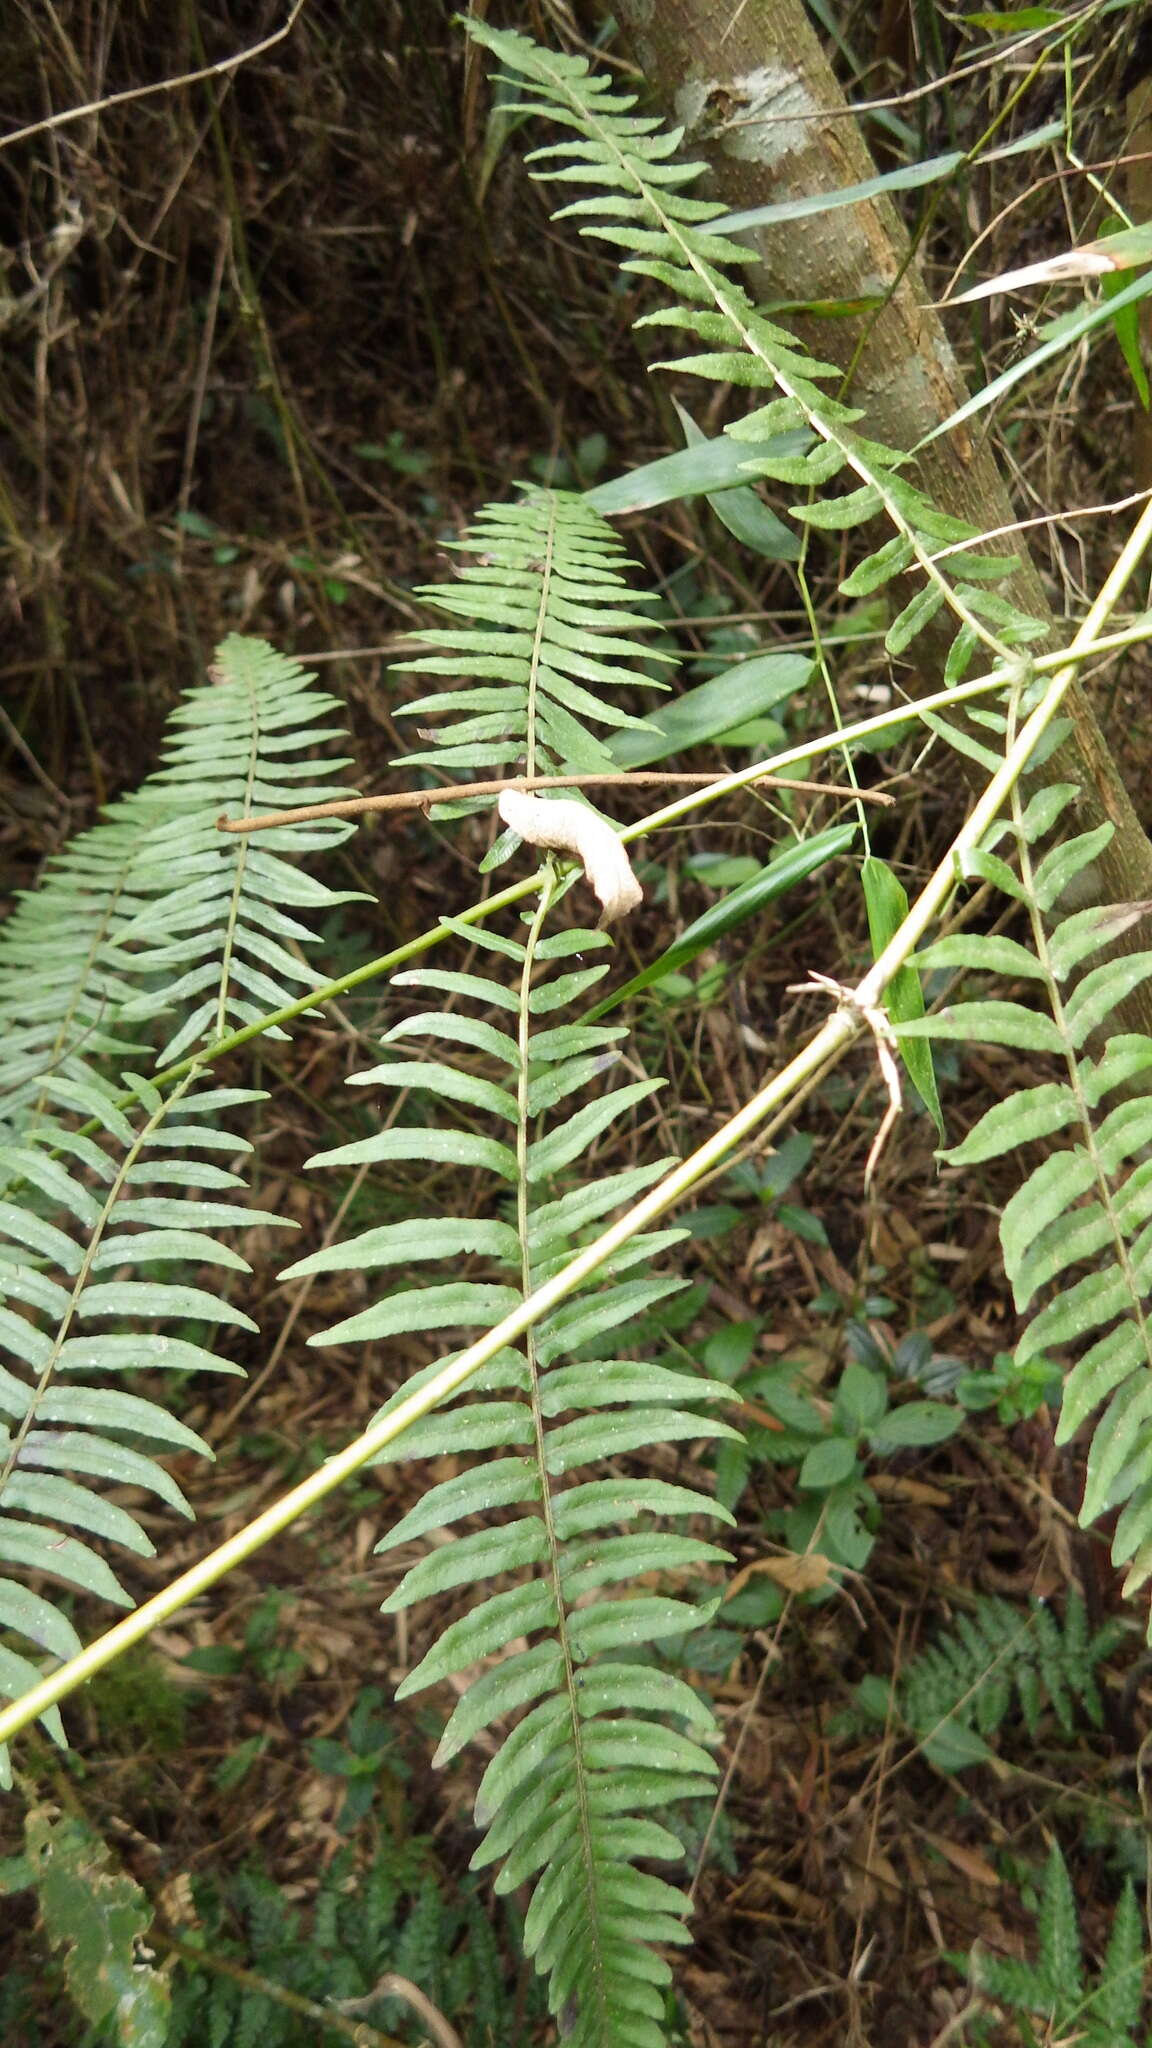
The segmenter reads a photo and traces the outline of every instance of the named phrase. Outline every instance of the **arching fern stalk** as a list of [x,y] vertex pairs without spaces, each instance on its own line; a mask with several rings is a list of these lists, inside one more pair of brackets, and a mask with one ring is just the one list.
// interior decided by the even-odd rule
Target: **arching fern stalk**
[[[257,1327],[228,1297],[235,1273],[249,1270],[222,1234],[276,1218],[240,1201],[241,1178],[212,1159],[251,1150],[233,1116],[257,1091],[213,1086],[193,1056],[167,1089],[116,1069],[126,1054],[145,1065],[162,1020],[170,1033],[162,1062],[290,1000],[290,989],[311,976],[288,946],[314,936],[283,904],[317,907],[343,899],[281,859],[343,838],[343,824],[285,828],[275,850],[227,840],[215,828],[222,805],[281,804],[338,795],[311,750],[332,735],[323,715],[334,700],[316,694],[299,668],[260,642],[229,639],[220,650],[213,682],[190,692],[172,718],[164,766],[53,865],[0,937],[0,1016],[10,1032],[0,1083],[0,1607],[0,1694],[19,1698],[41,1673],[12,1637],[60,1659],[80,1648],[69,1606],[20,1582],[29,1573],[125,1606],[132,1601],[91,1537],[140,1554],[154,1549],[139,1520],[101,1486],[145,1488],[183,1514],[188,1504],[155,1453],[208,1447],[156,1399],[120,1388],[123,1374],[156,1368],[239,1370],[213,1348],[213,1330]],[[194,1337],[166,1334],[170,1323],[201,1327]],[[64,1734],[55,1712],[45,1720],[58,1741]]]
[[[684,1283],[651,1269],[677,1230],[638,1236],[592,1290],[574,1296],[479,1372],[465,1401],[410,1428],[388,1455],[407,1459],[475,1453],[481,1464],[433,1487],[381,1543],[389,1551],[483,1513],[501,1519],[436,1548],[411,1566],[386,1605],[393,1610],[459,1590],[466,1607],[400,1687],[404,1696],[449,1677],[472,1674],[437,1751],[443,1763],[475,1736],[522,1712],[479,1788],[480,1865],[500,1861],[499,1889],[536,1882],[525,1935],[575,2048],[658,2048],[669,1967],[652,1948],[686,1940],[684,1895],[638,1864],[681,1858],[682,1845],[666,1823],[670,1806],[713,1788],[712,1713],[689,1686],[651,1661],[647,1645],[697,1626],[715,1604],[677,1597],[681,1580],[712,1573],[725,1554],[693,1534],[656,1530],[651,1518],[716,1515],[716,1504],[694,1489],[651,1477],[577,1478],[581,1466],[734,1430],[697,1412],[700,1399],[725,1398],[726,1387],[628,1355],[628,1325]],[[565,1264],[610,1213],[657,1179],[669,1163],[659,1160],[597,1179],[587,1163],[599,1140],[662,1085],[648,1079],[603,1089],[623,1032],[614,1026],[553,1021],[579,1005],[607,968],[585,960],[610,944],[604,932],[557,927],[551,914],[566,890],[549,863],[524,937],[460,928],[486,958],[485,972],[430,968],[396,977],[396,984],[436,992],[454,1005],[403,1018],[385,1041],[428,1040],[434,1057],[394,1059],[354,1078],[361,1084],[400,1089],[434,1113],[320,1157],[318,1166],[444,1160],[485,1176],[491,1191],[479,1220],[428,1216],[383,1226],[301,1262],[290,1273],[354,1269],[386,1276],[415,1262],[449,1262],[449,1278],[399,1284],[317,1341],[370,1342],[417,1330],[484,1330]],[[575,498],[545,492],[484,514],[467,545],[484,556],[455,585],[426,594],[476,622],[427,636],[445,651],[414,664],[426,671],[468,667],[486,683],[421,702],[418,711],[470,714],[447,725],[433,760],[470,772],[514,761],[567,773],[602,766],[603,749],[583,723],[637,724],[584,685],[634,684],[643,646],[622,635],[641,622],[621,572],[625,558],[611,530]]]
[[961,1143],[941,1155],[954,1166],[970,1168],[1064,1133],[1072,1141],[1047,1152],[1003,1209],[1000,1228],[1005,1267],[1021,1314],[1046,1297],[1017,1342],[1015,1360],[1022,1368],[1046,1353],[1078,1355],[1065,1384],[1056,1440],[1064,1444],[1105,1400],[1090,1448],[1081,1520],[1087,1524],[1117,1509],[1113,1560],[1128,1567],[1124,1590],[1130,1595],[1152,1579],[1152,1328],[1148,1304],[1152,1281],[1152,1162],[1143,1156],[1152,1137],[1152,1100],[1127,1092],[1152,1066],[1152,1036],[1108,1030],[1115,1009],[1152,970],[1152,949],[1090,964],[1147,913],[1143,903],[1059,913],[1083,871],[1099,856],[1112,830],[1108,824],[1037,853],[1076,797],[1075,786],[1060,784],[1026,802],[1016,793],[1008,832],[1018,857],[1018,871],[988,846],[970,856],[967,871],[1001,889],[1021,905],[1031,924],[1031,948],[1006,937],[947,936],[926,949],[917,963],[926,970],[983,972],[1024,982],[1027,1000],[965,1000],[906,1028],[918,1035],[1004,1045],[1046,1055],[1063,1065],[1065,1077],[1043,1081],[993,1106]]

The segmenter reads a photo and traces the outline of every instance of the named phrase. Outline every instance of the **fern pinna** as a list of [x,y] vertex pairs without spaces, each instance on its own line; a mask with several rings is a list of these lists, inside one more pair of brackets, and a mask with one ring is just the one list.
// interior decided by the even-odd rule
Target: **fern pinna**
[[[1114,1510],[1113,1561],[1127,1566],[1126,1595],[1152,1579],[1152,1332],[1147,1305],[1152,1278],[1152,1166],[1144,1155],[1152,1134],[1152,1101],[1130,1091],[1152,1067],[1152,1036],[1111,1028],[1114,1011],[1152,971],[1152,949],[1114,956],[1115,943],[1146,914],[1145,904],[1063,911],[1085,869],[1098,857],[1112,830],[1108,824],[1042,849],[1076,799],[1075,786],[1056,783],[1030,798],[1014,795],[1011,819],[964,863],[968,872],[1016,899],[1031,925],[1031,946],[1006,937],[967,934],[942,937],[918,956],[921,969],[1006,976],[1023,984],[1026,997],[961,1000],[905,1028],[916,1035],[1001,1044],[1048,1056],[1065,1070],[992,1106],[963,1141],[941,1155],[951,1165],[968,1168],[997,1159],[1015,1148],[1066,1135],[1069,1141],[1047,1151],[1003,1208],[1000,1230],[1005,1266],[1019,1313],[1029,1315],[1014,1351],[1019,1366],[1048,1354],[1073,1360],[1064,1387],[1056,1441],[1066,1443],[1105,1401],[1089,1450],[1081,1520],[1086,1524]],[[1015,866],[992,849],[1007,832],[1017,854]]]
[[[638,1865],[682,1857],[667,1809],[713,1788],[712,1712],[685,1681],[658,1667],[647,1646],[695,1627],[715,1603],[682,1598],[682,1581],[710,1576],[725,1554],[695,1534],[653,1528],[653,1518],[716,1516],[716,1503],[694,1488],[651,1476],[577,1477],[582,1466],[733,1431],[696,1404],[728,1395],[724,1386],[629,1354],[628,1326],[684,1283],[652,1268],[680,1232],[666,1229],[636,1237],[594,1286],[571,1297],[477,1373],[461,1402],[408,1428],[387,1457],[477,1456],[476,1466],[433,1486],[381,1542],[388,1552],[482,1514],[497,1520],[439,1545],[409,1567],[386,1607],[458,1595],[464,1609],[401,1685],[401,1696],[470,1674],[436,1754],[441,1763],[510,1716],[521,1716],[483,1776],[475,1813],[485,1833],[475,1864],[501,1861],[500,1890],[535,1881],[525,1932],[569,2041],[590,2048],[657,2048],[669,1968],[652,1946],[685,1941],[686,1900],[676,1887]],[[566,1019],[606,972],[607,935],[556,921],[568,884],[550,859],[522,935],[461,927],[482,965],[416,969],[392,984],[434,994],[444,1004],[400,1019],[384,1041],[402,1055],[353,1078],[362,1085],[405,1091],[406,1116],[378,1134],[320,1156],[317,1166],[446,1161],[481,1177],[488,1190],[474,1219],[431,1215],[383,1225],[299,1262],[290,1273],[354,1269],[384,1276],[380,1298],[314,1340],[345,1344],[419,1331],[483,1331],[564,1266],[602,1220],[662,1175],[666,1160],[596,1176],[595,1148],[662,1084],[651,1079],[603,1085],[619,1058],[620,1028]],[[578,499],[544,491],[487,515],[468,543],[487,558],[434,601],[472,612],[474,628],[431,632],[433,644],[454,650],[415,665],[442,670],[482,663],[484,714],[444,727],[442,750],[427,757],[471,770],[513,757],[571,772],[597,759],[578,677],[636,683],[617,657],[643,655],[619,630],[633,621],[619,542]],[[450,690],[419,709],[473,712],[476,693]],[[448,1274],[411,1282],[407,1269],[448,1261]]]
[[[156,1454],[207,1448],[180,1418],[123,1376],[157,1369],[238,1371],[214,1345],[214,1331],[257,1327],[228,1297],[235,1273],[249,1270],[225,1234],[279,1218],[247,1207],[241,1177],[215,1161],[250,1151],[234,1116],[258,1091],[214,1085],[193,1052],[156,1083],[122,1063],[152,1064],[155,1038],[165,1038],[161,1063],[285,1005],[309,973],[289,946],[313,941],[311,930],[282,906],[317,908],[342,898],[281,858],[340,840],[349,828],[334,822],[284,828],[276,848],[229,842],[215,828],[222,804],[282,803],[340,794],[327,778],[338,764],[310,758],[333,731],[325,716],[333,701],[264,643],[233,638],[222,644],[213,681],[190,692],[171,718],[163,767],[54,863],[0,936],[0,1016],[8,1033],[0,1060],[0,1606],[0,1694],[19,1698],[37,1679],[36,1650],[63,1660],[80,1647],[70,1605],[38,1589],[41,1578],[126,1606],[132,1601],[93,1538],[141,1554],[154,1549],[138,1517],[103,1489],[144,1488],[183,1514],[188,1504]],[[62,1740],[56,1712],[45,1723]]]

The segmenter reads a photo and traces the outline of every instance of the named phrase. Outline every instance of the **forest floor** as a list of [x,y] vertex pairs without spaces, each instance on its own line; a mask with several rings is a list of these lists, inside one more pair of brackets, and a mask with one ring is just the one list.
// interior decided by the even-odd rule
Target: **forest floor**
[[[418,586],[442,576],[475,509],[525,477],[571,486],[604,480],[680,445],[668,380],[649,376],[631,324],[642,305],[602,255],[552,223],[512,139],[488,159],[482,79],[432,0],[380,0],[360,8],[310,5],[290,36],[232,73],[41,132],[0,154],[0,237],[8,264],[0,494],[0,889],[6,903],[104,803],[149,772],[166,715],[226,632],[257,633],[316,669],[346,706],[361,789],[402,788],[409,737],[392,714],[416,686],[399,666],[423,617]],[[676,2027],[693,2048],[849,2043],[871,2048],[1025,2038],[1008,2019],[961,2031],[970,1992],[957,1957],[1036,1955],[1040,1884],[1053,1841],[1069,1862],[1088,1957],[1103,1953],[1121,1876],[1146,1874],[1141,1749],[1148,1697],[1140,1617],[1123,1608],[1104,1537],[1077,1527],[1082,1463],[1043,1405],[1023,1420],[984,1407],[948,1442],[869,1463],[875,1543],[865,1570],[822,1585],[817,1531],[804,1558],[789,1549],[797,1471],[774,1460],[752,1400],[752,1459],[732,1538],[739,1575],[694,1668],[726,1730],[722,1807],[700,1831],[693,1944],[677,1969]],[[204,1939],[260,2014],[277,1984],[308,1992],[356,1875],[386,1860],[407,1969],[458,2033],[394,2000],[361,2037],[525,2048],[550,2037],[505,1914],[494,1915],[488,1973],[450,1969],[489,1910],[468,1873],[477,1764],[430,1770],[443,1699],[391,1704],[440,1616],[380,1617],[396,1571],[373,1545],[421,1485],[405,1466],[378,1468],[155,1635],[150,1651],[94,1683],[69,1712],[76,1769],[36,1749],[24,1766],[35,1796],[79,1804],[156,1903],[161,1949],[188,1954]],[[866,1199],[863,1172],[887,1098],[873,1052],[861,1045],[808,1100],[785,1141],[792,1178],[766,1195],[731,1177],[709,1190],[681,1256],[694,1289],[679,1343],[696,1356],[720,1333],[746,1332],[755,1363],[791,1360],[819,1399],[854,1356],[927,1389],[992,1369],[1016,1333],[995,1230],[1006,1184],[961,1207],[927,1116],[906,1110]],[[255,1231],[243,1249],[267,1279],[250,1380],[187,1390],[184,1418],[215,1446],[217,1464],[179,1463],[197,1523],[154,1530],[160,1557],[133,1563],[133,1591],[149,1594],[347,1441],[427,1352],[304,1348],[346,1302],[346,1281],[278,1286],[276,1251]],[[635,1013],[639,1061],[665,1078],[655,1136],[679,1153],[713,1130],[826,1013],[810,975],[853,976],[869,956],[863,900],[846,863],[721,943],[686,990]],[[1007,1602],[1022,1635],[1079,1596],[1093,1630],[1118,1617],[1120,1641],[1096,1671],[1100,1702],[1010,1699],[982,1761],[963,1769],[895,1714],[862,1715],[859,1684],[890,1681],[991,1597]],[[0,94],[5,131],[82,100],[216,63],[254,40],[269,11],[217,0],[146,14],[89,0],[59,14],[20,4]],[[786,565],[750,558],[705,508],[679,505],[621,523],[626,542],[664,592],[667,627],[696,681],[732,654],[799,642],[806,622]],[[302,1251],[329,1223],[303,1162],[344,1128],[341,1089],[387,1028],[388,991],[370,984],[226,1076],[277,1091],[258,1143],[254,1200],[300,1225]],[[1132,489],[1133,404],[1116,355],[1025,391],[1004,455],[1022,513],[1106,502]],[[333,921],[321,973],[333,976],[430,926],[472,889],[488,828],[372,819],[333,861],[332,879],[373,899]],[[764,857],[773,814],[753,798],[646,848],[649,905],[619,943],[633,973],[715,900],[696,857]],[[911,875],[946,846],[960,800],[947,767],[908,752],[875,757],[874,782],[896,797],[879,850]],[[13,2041],[68,2048],[88,2040],[19,1900],[4,1935]],[[1151,809],[1148,662],[1135,655],[1103,688],[1102,715],[1139,805]],[[1060,603],[1074,608],[1111,552],[1107,521],[1041,527],[1037,555]],[[941,1067],[945,1117],[954,1138],[1020,1078],[1016,1055],[992,1052]],[[841,708],[858,712],[883,669],[867,636],[833,650]],[[1044,217],[1023,205],[982,258],[990,271],[1041,249]],[[964,222],[943,203],[926,249],[941,279],[961,251]],[[280,2006],[260,2040],[349,2038]],[[500,17],[547,37],[567,11],[520,0]],[[667,1449],[659,1471],[711,1484],[704,1453]],[[980,334],[991,369],[1013,345],[1006,314]],[[842,565],[831,552],[816,578],[830,618]],[[791,812],[811,830],[837,820],[835,799]],[[363,1225],[377,1212],[368,1183],[351,1212]],[[927,115],[920,151],[946,147]],[[951,116],[979,134],[977,103]]]

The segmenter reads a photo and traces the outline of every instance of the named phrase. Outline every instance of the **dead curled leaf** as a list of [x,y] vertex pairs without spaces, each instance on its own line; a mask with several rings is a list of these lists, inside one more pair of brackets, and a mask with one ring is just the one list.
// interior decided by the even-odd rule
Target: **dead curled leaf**
[[548,800],[508,788],[499,795],[498,810],[501,819],[530,844],[573,854],[579,859],[602,908],[601,927],[632,911],[642,900],[643,893],[633,871],[627,853],[611,823],[588,805],[570,799]]
[[821,1589],[827,1584],[834,1568],[831,1560],[822,1554],[821,1553],[791,1554],[758,1560],[738,1571],[725,1590],[725,1600],[735,1597],[754,1576],[767,1577],[790,1593],[797,1594]]

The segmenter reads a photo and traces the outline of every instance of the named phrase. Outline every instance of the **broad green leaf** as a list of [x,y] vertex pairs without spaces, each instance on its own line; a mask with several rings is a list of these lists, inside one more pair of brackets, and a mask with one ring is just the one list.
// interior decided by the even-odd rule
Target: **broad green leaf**
[[1105,1173],[1113,1175],[1152,1141],[1152,1104],[1145,1097],[1131,1101],[1122,1101],[1101,1121],[1096,1132],[1096,1143],[1100,1162]]
[[489,1006],[497,1006],[516,1014],[519,1008],[519,998],[515,989],[477,975],[427,967],[406,970],[391,977],[393,986],[436,990]]
[[585,1764],[589,1769],[609,1772],[647,1769],[655,1771],[697,1772],[714,1777],[719,1769],[718,1761],[696,1743],[655,1722],[634,1720],[613,1719],[585,1725],[581,1746]]
[[795,504],[789,507],[790,515],[808,525],[824,531],[837,531],[849,529],[877,516],[884,508],[883,494],[875,484],[867,483],[838,498],[821,499],[807,504]]
[[62,1372],[89,1372],[134,1371],[161,1367],[181,1371],[207,1370],[243,1377],[243,1367],[187,1340],[139,1331],[132,1335],[83,1336],[66,1339],[58,1352],[57,1367]]
[[634,1083],[610,1092],[588,1104],[527,1148],[526,1176],[531,1184],[548,1180],[585,1153],[596,1138],[629,1109],[665,1085],[660,1079]]
[[44,1424],[59,1422],[83,1429],[109,1430],[120,1429],[149,1441],[195,1451],[211,1459],[214,1453],[196,1432],[152,1401],[121,1391],[57,1385],[47,1390],[37,1401],[37,1419]]
[[833,1417],[837,1428],[847,1435],[858,1435],[877,1425],[885,1413],[888,1397],[886,1383],[883,1376],[853,1359],[845,1368],[836,1391],[833,1407]]
[[82,1644],[70,1621],[48,1600],[9,1579],[0,1579],[0,1628],[17,1630],[26,1638],[62,1661],[80,1653]]
[[[74,1473],[85,1473],[123,1485],[141,1487],[156,1494],[181,1515],[191,1519],[193,1511],[172,1476],[165,1469],[143,1453],[92,1432],[72,1429],[33,1430],[25,1437],[21,1455],[22,1465]],[[113,1403],[122,1397],[109,1396]]]
[[[905,964],[892,976],[885,991],[884,1002],[896,1034],[901,1057],[919,1097],[929,1111],[940,1139],[945,1135],[930,1045],[902,1038],[900,1028],[906,1021],[923,1016],[925,1007],[919,975],[914,964]],[[884,861],[870,854],[863,860],[861,872],[873,959],[878,959],[905,921],[909,909],[906,890]]]
[[857,1462],[855,1442],[845,1437],[831,1437],[813,1446],[804,1458],[798,1477],[799,1487],[808,1490],[826,1491],[855,1473]]
[[[727,432],[710,439],[703,436],[676,453],[657,459],[584,493],[587,504],[608,518],[690,497],[731,492],[735,486],[748,490],[748,463],[756,457],[801,453],[811,437],[807,430],[798,429],[764,441],[736,441]],[[795,538],[777,521],[780,533],[795,552],[787,558],[794,559],[798,550]]]
[[626,1408],[619,1413],[585,1416],[549,1431],[544,1458],[548,1472],[557,1477],[577,1465],[628,1454],[649,1444],[689,1438],[726,1438],[741,1441],[740,1431],[714,1417],[703,1417],[669,1408],[651,1409]]
[[592,1542],[572,1547],[562,1564],[561,1577],[566,1604],[577,1605],[585,1594],[599,1586],[640,1579],[648,1573],[677,1572],[690,1565],[723,1565],[731,1563],[730,1553],[697,1538],[674,1535],[660,1530],[607,1538],[597,1536]]
[[[951,748],[974,761],[990,775],[996,774],[1003,765],[1003,755],[978,741],[967,728],[946,719],[934,711],[922,709],[919,714],[921,722]],[[973,852],[968,852],[965,857],[966,871],[973,858]]]
[[916,957],[916,965],[921,971],[968,970],[1004,976],[1044,979],[1044,968],[1031,950],[1018,942],[1002,936],[967,933],[950,935],[930,943]]
[[257,1333],[259,1325],[240,1310],[203,1289],[152,1281],[117,1280],[89,1285],[79,1297],[78,1311],[81,1319],[110,1315],[146,1318],[184,1318],[231,1325]]
[[959,865],[963,879],[977,878],[990,884],[1015,900],[1023,902],[1028,900],[1027,892],[1020,878],[1006,862],[986,848],[967,849]]
[[842,595],[853,598],[870,596],[897,575],[903,573],[914,559],[914,547],[912,541],[900,533],[888,541],[861,563],[840,582],[839,588]]
[[963,1425],[962,1415],[956,1407],[942,1402],[925,1400],[911,1402],[888,1412],[881,1426],[871,1434],[872,1448],[884,1455],[892,1448],[935,1445],[956,1434]]
[[251,1272],[250,1264],[237,1253],[206,1233],[197,1231],[160,1230],[127,1232],[104,1237],[96,1247],[91,1262],[92,1271],[98,1271],[109,1265],[122,1266],[128,1264],[135,1266],[176,1261],[182,1262],[215,1264],[241,1272]]
[[1069,1210],[1035,1237],[1019,1267],[1008,1270],[1017,1311],[1023,1313],[1041,1287],[1047,1285],[1070,1266],[1090,1258],[1107,1246],[1117,1251],[1117,1226],[1096,1202]]
[[559,1356],[573,1356],[593,1340],[601,1341],[624,1322],[638,1317],[672,1292],[679,1291],[683,1283],[677,1276],[657,1275],[650,1278],[630,1278],[589,1295],[564,1302],[537,1326],[535,1349],[539,1364],[546,1367]]
[[557,1535],[563,1543],[589,1530],[635,1519],[641,1512],[671,1517],[704,1513],[734,1526],[735,1518],[729,1511],[718,1506],[711,1498],[692,1489],[663,1481],[622,1477],[618,1480],[589,1481],[562,1492],[555,1500],[552,1514]]
[[383,1042],[387,1044],[407,1036],[427,1036],[471,1046],[487,1054],[514,1072],[519,1065],[517,1042],[508,1034],[500,1031],[490,1024],[466,1014],[448,1011],[434,1012],[428,1011],[402,1019],[386,1033]]
[[622,768],[640,767],[707,744],[726,745],[726,735],[738,735],[739,729],[805,688],[814,670],[810,658],[792,653],[769,653],[736,663],[725,672],[660,706],[648,715],[649,732],[622,734],[612,742],[613,757]]
[[886,652],[893,657],[902,654],[916,636],[939,612],[945,601],[946,592],[939,584],[929,583],[902,609],[887,630],[884,642]]
[[0,1560],[58,1578],[122,1607],[131,1607],[132,1601],[102,1558],[85,1544],[70,1536],[62,1536],[55,1528],[0,1515]]
[[561,1686],[564,1669],[563,1652],[558,1642],[546,1640],[505,1658],[474,1681],[453,1711],[432,1762],[439,1768],[489,1725]]
[[1090,1274],[1063,1292],[1034,1318],[1017,1345],[1016,1358],[1019,1363],[1075,1342],[1119,1315],[1131,1312],[1134,1306],[1126,1274],[1113,1269]]
[[1131,995],[1136,988],[1152,974],[1152,950],[1113,959],[1087,973],[1067,998],[1065,1006],[1065,1022],[1071,1043],[1078,1049],[1091,1033],[1101,1027],[1114,1010]]
[[1053,973],[1062,981],[1078,965],[1096,951],[1111,943],[1119,934],[1106,906],[1094,906],[1066,917],[1047,936],[1047,950]]
[[1114,1088],[1122,1086],[1152,1065],[1152,1037],[1137,1032],[1112,1036],[1099,1060],[1084,1059],[1080,1064],[1079,1074],[1086,1101],[1090,1107],[1096,1107],[1106,1094]]
[[155,1546],[129,1513],[115,1503],[60,1476],[36,1473],[17,1469],[4,1485],[4,1504],[6,1509],[58,1521],[67,1528],[84,1529],[141,1555],[154,1555]]
[[663,955],[586,1013],[590,1022],[665,976],[681,969],[707,948],[755,915],[762,907],[848,851],[855,836],[855,826],[839,826],[817,834],[775,857],[756,877],[731,892],[692,923]]
[[698,1399],[734,1400],[733,1389],[723,1382],[645,1362],[592,1360],[551,1370],[543,1380],[540,1397],[541,1413],[551,1417],[570,1409],[600,1408],[623,1402],[683,1401]]
[[660,1596],[638,1596],[579,1610],[570,1619],[569,1630],[573,1653],[581,1664],[605,1652],[638,1646],[670,1634],[680,1634],[704,1625],[720,1605],[717,1598],[697,1606]]
[[[754,444],[744,443],[744,474],[739,487],[708,495],[708,504],[720,522],[743,545],[771,561],[798,561],[801,551],[797,537],[764,502],[746,480],[758,459],[770,468],[789,452],[786,448],[772,445],[757,454]],[[673,399],[689,449],[705,443],[705,438],[683,406]],[[794,442],[810,438],[805,434],[783,437]]]
[[533,1442],[532,1414],[526,1403],[486,1401],[468,1404],[445,1412],[434,1412],[411,1423],[372,1461],[377,1464],[420,1458],[452,1456],[464,1451],[477,1452]]
[[1063,841],[1046,854],[1035,870],[1033,881],[1035,900],[1043,911],[1050,912],[1073,881],[1110,844],[1115,828],[1106,822],[1091,831]]
[[714,1732],[715,1724],[707,1703],[684,1680],[653,1666],[607,1663],[581,1669],[576,1681],[576,1704],[582,1720],[620,1709],[676,1714],[710,1734]]
[[1113,1397],[1105,1416],[1097,1426],[1089,1453],[1080,1518],[1082,1526],[1088,1526],[1111,1505],[1115,1505],[1112,1488],[1152,1418],[1152,1376],[1145,1373],[1133,1379]]

